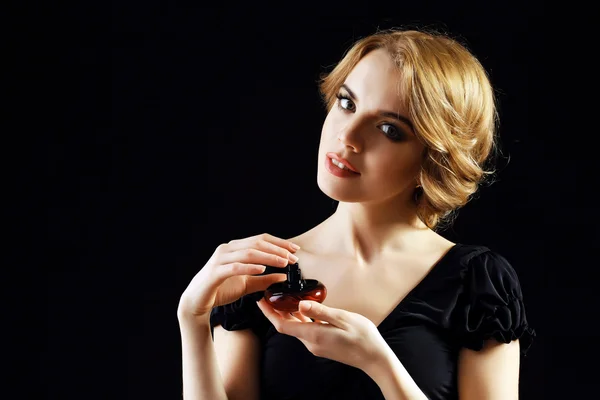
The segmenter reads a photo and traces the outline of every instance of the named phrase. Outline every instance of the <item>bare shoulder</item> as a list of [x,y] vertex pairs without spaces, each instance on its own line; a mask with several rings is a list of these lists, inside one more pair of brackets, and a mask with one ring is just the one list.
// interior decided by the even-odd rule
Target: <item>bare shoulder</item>
[[426,229],[422,238],[422,242],[435,248],[447,248],[453,246],[455,243],[448,239],[446,237],[439,233],[430,229]]
[[306,249],[310,248],[311,239],[311,235],[308,233],[311,231],[308,231],[286,239],[296,244],[301,247],[302,250],[306,250]]
[[318,238],[321,231],[327,221],[325,220],[313,227],[304,232],[292,237],[286,239],[300,246],[304,250],[312,249],[313,243],[318,242]]
[[450,250],[450,249],[456,245],[456,243],[435,232],[432,233],[435,235],[432,242],[433,246],[433,252],[435,253],[439,253],[444,254]]

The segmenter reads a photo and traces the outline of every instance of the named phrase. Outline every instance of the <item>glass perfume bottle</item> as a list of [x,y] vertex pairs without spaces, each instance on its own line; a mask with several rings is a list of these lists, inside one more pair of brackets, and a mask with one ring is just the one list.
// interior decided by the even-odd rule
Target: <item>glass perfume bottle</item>
[[264,292],[264,298],[272,307],[280,311],[289,312],[294,312],[298,311],[299,303],[302,300],[310,300],[322,303],[327,296],[327,290],[324,284],[314,279],[303,279],[298,263],[290,264],[286,267],[287,280],[270,285]]

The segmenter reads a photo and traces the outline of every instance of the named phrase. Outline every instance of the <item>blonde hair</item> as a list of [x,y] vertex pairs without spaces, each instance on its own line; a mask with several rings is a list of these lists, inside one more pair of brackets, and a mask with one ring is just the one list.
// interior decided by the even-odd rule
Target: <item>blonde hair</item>
[[446,223],[450,223],[455,210],[466,204],[486,178],[491,178],[496,171],[486,169],[497,146],[496,135],[498,120],[494,91],[487,74],[480,62],[464,45],[446,35],[416,30],[385,30],[361,39],[354,44],[330,73],[321,75],[319,88],[328,112],[336,101],[336,94],[355,65],[369,52],[376,49],[386,49],[400,71],[399,94],[406,107],[417,136],[425,145],[421,169],[418,179],[420,187],[415,188],[415,198],[419,218],[431,229],[440,228]]

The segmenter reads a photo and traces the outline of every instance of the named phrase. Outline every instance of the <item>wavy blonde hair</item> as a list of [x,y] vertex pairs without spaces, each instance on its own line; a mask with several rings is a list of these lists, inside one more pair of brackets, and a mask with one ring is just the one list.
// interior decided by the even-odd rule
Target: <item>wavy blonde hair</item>
[[376,49],[386,49],[400,72],[399,95],[406,106],[417,136],[425,145],[420,173],[418,178],[419,186],[414,190],[418,217],[431,229],[439,229],[450,223],[457,209],[465,205],[477,191],[479,186],[494,175],[495,171],[487,168],[498,147],[496,137],[498,118],[494,91],[487,74],[480,62],[464,45],[444,34],[413,30],[385,30],[358,40],[345,54],[341,61],[328,73],[321,75],[319,88],[328,112],[337,100],[336,94],[355,65],[368,53]]

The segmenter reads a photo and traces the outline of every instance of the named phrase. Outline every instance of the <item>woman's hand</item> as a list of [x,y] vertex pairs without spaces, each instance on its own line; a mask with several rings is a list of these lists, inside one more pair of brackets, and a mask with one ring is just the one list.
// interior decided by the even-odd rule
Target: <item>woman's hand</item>
[[278,332],[298,338],[314,356],[327,358],[358,368],[364,371],[385,357],[388,346],[374,323],[362,315],[339,309],[329,307],[314,301],[301,301],[299,305],[299,311],[292,314],[278,311],[261,299],[258,303],[259,307]]
[[226,244],[219,245],[207,263],[193,278],[181,296],[178,308],[178,318],[201,317],[208,318],[213,307],[230,303],[235,301],[246,294],[264,290],[273,283],[284,281],[287,277],[283,272],[259,276],[254,276],[263,273],[266,269],[265,265],[281,268],[286,267],[290,262],[294,263],[298,260],[293,254],[297,249],[290,241],[267,234],[263,234],[243,239],[233,240]]

